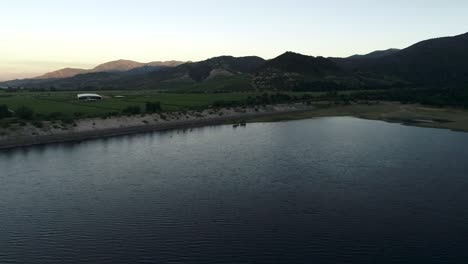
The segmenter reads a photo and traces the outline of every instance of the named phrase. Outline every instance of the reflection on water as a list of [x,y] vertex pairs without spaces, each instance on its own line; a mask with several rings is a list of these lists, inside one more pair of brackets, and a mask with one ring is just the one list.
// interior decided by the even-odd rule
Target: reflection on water
[[0,152],[0,263],[303,263],[464,263],[468,256],[465,249],[468,242],[468,164],[464,160],[468,153],[468,134],[440,130],[417,128],[351,118],[325,118],[321,119],[265,124],[252,124],[245,128],[219,126],[117,137],[71,144],[56,144]]

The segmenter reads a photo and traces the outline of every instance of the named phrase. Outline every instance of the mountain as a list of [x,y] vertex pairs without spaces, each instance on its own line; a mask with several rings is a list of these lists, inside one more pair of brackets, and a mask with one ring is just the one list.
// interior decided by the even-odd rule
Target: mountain
[[81,74],[68,78],[53,80],[39,84],[38,87],[42,88],[53,87],[60,90],[90,90],[99,89],[98,87],[105,89],[110,89],[113,87],[107,86],[108,83],[112,83],[113,81],[117,81],[121,78],[121,74],[114,72],[93,72],[91,73]]
[[89,72],[122,72],[131,70],[140,67],[142,67],[146,64],[129,60],[116,60],[118,61],[113,61],[102,64],[97,66]]
[[195,63],[188,63],[172,69],[176,72],[181,73],[189,77],[193,80],[198,82],[218,77],[219,76],[226,76],[242,74],[252,74],[264,63],[264,59],[255,56],[243,57],[222,56]]
[[377,71],[389,73],[396,75],[413,82],[424,84],[460,84],[468,82],[468,33],[458,36],[441,38],[424,41],[416,44],[392,56],[387,57],[381,62],[375,63]]
[[142,63],[134,61],[128,60],[117,60],[102,64],[97,66],[88,72],[126,72],[135,70],[137,73],[139,70],[137,69],[144,68],[140,70],[142,72],[148,72],[152,70],[157,70],[165,68],[175,67],[185,63],[180,61],[157,61],[146,63]]
[[[132,88],[136,89],[143,88],[169,89],[173,87],[199,87],[204,84],[215,89],[221,90],[227,87],[230,89],[236,89],[241,86],[246,86],[250,89],[250,77],[260,65],[264,63],[264,59],[257,57],[242,57],[238,58],[229,56],[221,56],[198,62],[185,63],[174,67],[169,67],[181,63],[173,61],[169,62],[153,62],[142,66],[129,61],[118,61],[104,64],[86,72],[72,77],[60,79],[24,80],[17,82],[10,82],[8,83],[29,88],[39,88],[48,89],[52,87],[59,90],[65,89],[69,90],[78,89],[96,90],[103,89],[127,89]],[[115,69],[128,69],[133,68],[127,71],[119,71]],[[237,87],[233,87],[234,83]]]
[[54,79],[61,79],[73,77],[77,75],[82,74],[100,72],[123,72],[135,69],[135,68],[144,67],[146,64],[128,60],[116,60],[118,61],[113,61],[101,64],[92,69],[84,70],[86,69],[67,68],[47,73],[41,76],[34,78],[39,80]]
[[67,78],[75,76],[79,74],[82,74],[87,72],[87,70],[74,68],[67,68],[52,72],[51,72],[35,78],[36,79],[56,79]]
[[364,89],[379,89],[397,87],[425,87],[432,88],[445,87],[468,88],[468,33],[457,36],[440,38],[422,41],[402,50],[393,49],[377,51],[364,55],[356,55],[346,58],[335,58],[313,57],[291,52],[287,52],[273,59],[267,61],[255,56],[243,57],[221,56],[197,62],[182,63],[177,61],[142,63],[125,60],[114,61],[99,65],[92,70],[65,69],[47,74],[35,79],[18,80],[0,83],[3,86],[49,89],[53,87],[59,89],[161,89],[166,90],[183,88],[187,90],[194,89],[223,90],[244,90],[248,89],[310,91]]
[[186,62],[172,60],[170,61],[156,61],[145,64],[145,66],[154,67],[175,67],[180,65],[186,63]]
[[358,69],[363,65],[364,65],[370,61],[381,59],[388,56],[393,55],[401,51],[402,50],[396,49],[389,49],[385,50],[380,50],[376,51],[363,55],[354,55],[349,57],[343,58],[338,58],[334,57],[328,58],[333,61],[342,68],[346,70],[350,70],[352,71]]
[[393,49],[381,50],[376,51],[363,55],[354,55],[347,58],[345,59],[354,60],[373,59],[375,59],[382,58],[387,56],[392,55],[400,51],[400,49],[396,49],[392,48]]
[[252,74],[264,63],[264,59],[255,56],[243,57],[221,56],[202,61],[187,63],[169,69],[151,73],[149,77],[154,81],[184,80],[187,81],[200,82],[221,76],[230,76],[242,74]]
[[126,87],[136,87],[150,89],[162,89],[166,90],[170,89],[197,90],[214,90],[218,91],[233,90],[239,91],[252,90],[251,81],[251,77],[258,68],[264,63],[264,59],[255,56],[243,57],[221,56],[198,62],[190,62],[175,67],[163,69],[145,74],[126,76],[112,86],[118,85]]
[[159,70],[165,68],[171,67],[175,67],[184,63],[179,61],[158,61],[147,63],[142,63],[129,60],[117,60],[98,65],[92,69],[84,70],[86,69],[67,68],[45,74],[41,76],[34,78],[39,80],[52,79],[60,79],[73,77],[80,74],[92,73],[101,72],[128,72],[132,74],[137,73],[145,73]]
[[263,65],[261,70],[266,70],[271,69],[278,70],[286,72],[301,73],[306,74],[311,74],[315,76],[325,76],[331,74],[335,74],[343,72],[334,62],[326,58],[322,57],[318,57],[308,56],[292,52],[287,52],[273,59],[268,61]]
[[308,86],[314,83],[322,85],[328,83],[327,86],[334,86],[333,82],[338,78],[344,77],[345,73],[336,63],[329,59],[322,57],[313,57],[291,52],[287,52],[264,63],[255,74],[253,81],[254,85],[259,89],[288,90],[298,89],[299,87]]
[[125,72],[121,72],[124,74],[131,75],[135,75],[153,72],[158,71],[169,68],[171,67],[165,66],[154,66],[144,65],[144,66],[136,68],[133,69]]
[[415,44],[407,48],[384,57],[355,60],[349,58],[334,61],[341,66],[353,72],[361,72],[375,74],[379,74],[382,76],[393,76],[417,85],[434,86],[448,86],[465,87],[468,83],[468,33],[456,36],[439,38],[426,40]]

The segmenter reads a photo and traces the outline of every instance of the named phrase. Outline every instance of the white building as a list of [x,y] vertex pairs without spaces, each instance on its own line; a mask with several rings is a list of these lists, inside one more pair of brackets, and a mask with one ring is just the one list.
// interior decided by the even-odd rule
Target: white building
[[103,97],[97,94],[78,94],[77,96],[78,100],[87,101],[99,101],[103,99]]

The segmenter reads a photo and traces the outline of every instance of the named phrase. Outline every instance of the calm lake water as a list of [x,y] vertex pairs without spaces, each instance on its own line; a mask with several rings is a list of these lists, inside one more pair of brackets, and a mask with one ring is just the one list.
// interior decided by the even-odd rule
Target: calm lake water
[[222,126],[137,135],[90,141],[79,144],[58,144],[0,152],[0,263],[300,263],[468,263],[468,134],[350,118],[323,118],[289,122],[249,124],[245,129]]

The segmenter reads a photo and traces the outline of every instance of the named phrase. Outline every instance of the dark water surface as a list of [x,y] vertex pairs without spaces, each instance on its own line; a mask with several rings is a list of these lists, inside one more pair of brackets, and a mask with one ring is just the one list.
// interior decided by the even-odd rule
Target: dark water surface
[[146,134],[83,142],[79,144],[59,144],[0,152],[0,263],[322,263],[468,263],[468,134],[348,118],[325,118],[321,119],[265,124],[251,124],[247,127],[234,129],[230,126],[207,127],[193,130]]

